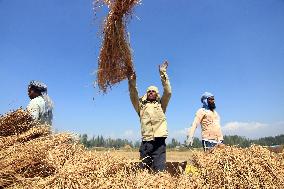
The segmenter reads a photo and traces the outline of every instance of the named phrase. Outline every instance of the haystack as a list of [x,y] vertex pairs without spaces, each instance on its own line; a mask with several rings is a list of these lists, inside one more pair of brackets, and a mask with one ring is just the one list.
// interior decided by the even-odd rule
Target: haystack
[[[39,126],[31,121],[29,116],[24,110],[18,110],[0,117],[0,123],[5,123],[6,132],[0,139],[0,188],[20,188],[24,189],[37,188],[41,189],[67,188],[72,189],[87,188],[115,188],[119,189],[124,188],[132,189],[141,188],[167,188],[171,189],[176,188],[181,189],[190,188],[281,188],[284,184],[284,153],[277,154],[266,149],[260,146],[254,146],[245,149],[234,147],[224,146],[221,148],[216,148],[208,153],[198,151],[194,152],[189,161],[196,169],[195,173],[184,173],[173,176],[166,172],[154,174],[136,167],[134,169],[131,160],[116,157],[107,152],[103,154],[85,148],[77,142],[73,135],[61,133],[62,134],[53,134],[49,132],[48,126]],[[18,123],[30,123],[24,127],[30,129],[23,129],[23,124]],[[18,115],[14,117],[10,115]]]

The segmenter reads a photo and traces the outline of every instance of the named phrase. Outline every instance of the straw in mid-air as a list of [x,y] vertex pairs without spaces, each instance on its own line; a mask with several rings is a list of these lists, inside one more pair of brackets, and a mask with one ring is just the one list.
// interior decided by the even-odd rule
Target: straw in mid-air
[[98,62],[97,81],[100,90],[106,93],[108,88],[121,81],[125,79],[134,72],[134,69],[132,61],[132,56],[130,46],[127,35],[126,28],[126,23],[132,13],[134,6],[140,3],[142,0],[96,0],[94,4],[105,3],[109,8],[109,12],[104,24],[103,35],[103,40]]

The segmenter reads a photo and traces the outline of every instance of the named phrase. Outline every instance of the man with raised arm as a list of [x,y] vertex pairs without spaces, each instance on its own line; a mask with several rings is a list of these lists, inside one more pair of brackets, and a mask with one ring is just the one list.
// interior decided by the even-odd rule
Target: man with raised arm
[[162,65],[159,65],[159,69],[161,81],[164,89],[162,97],[160,97],[159,91],[157,87],[153,86],[148,87],[145,95],[139,98],[138,93],[136,86],[136,74],[134,73],[128,78],[129,84],[129,89],[131,101],[140,119],[141,126],[142,142],[139,150],[140,154],[140,158],[142,161],[141,168],[147,168],[152,170],[156,172],[160,171],[164,171],[166,166],[166,145],[165,141],[168,135],[167,124],[165,113],[171,96],[171,88],[168,76],[166,72],[167,71],[168,63],[166,60]]

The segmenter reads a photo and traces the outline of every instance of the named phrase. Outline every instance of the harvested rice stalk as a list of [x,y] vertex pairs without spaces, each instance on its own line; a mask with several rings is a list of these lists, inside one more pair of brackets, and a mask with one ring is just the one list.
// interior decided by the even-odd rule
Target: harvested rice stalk
[[59,146],[62,144],[72,142],[73,140],[71,136],[66,134],[57,134],[57,135],[39,138],[23,143],[16,144],[5,149],[1,149],[0,152],[0,166],[2,170],[8,168],[6,169],[14,170],[22,166],[28,165],[30,163],[28,162],[36,163],[33,161],[42,159],[45,157],[48,150]]
[[19,179],[17,177],[14,173],[4,172],[0,171],[0,189],[5,188],[13,183],[18,182]]
[[[108,154],[100,154],[95,152],[87,151],[84,148],[84,151],[79,151],[77,152],[65,162],[61,169],[58,170],[57,173],[50,177],[42,179],[36,182],[34,187],[37,188],[100,188],[106,188],[106,183],[112,184],[111,179],[114,178],[118,178],[123,175],[126,176],[125,170],[130,165],[127,160],[120,158],[113,157]],[[119,187],[119,179],[115,182]]]
[[108,6],[110,10],[106,19],[103,32],[103,40],[98,62],[97,81],[100,90],[106,93],[108,88],[130,76],[134,71],[130,46],[129,42],[127,41],[126,28],[126,22],[130,15],[135,5],[139,4],[141,0],[95,0],[95,6],[99,2],[103,2]]
[[[244,149],[233,147],[227,147],[217,148],[208,153],[200,152],[194,152],[195,165],[199,170],[200,174],[196,175],[192,174],[184,174],[173,176],[166,172],[156,174],[152,174],[147,171],[138,169],[134,170],[129,167],[129,160],[118,158],[109,154],[99,154],[93,151],[88,151],[84,148],[74,152],[54,174],[47,177],[39,177],[33,180],[25,179],[10,186],[10,188],[43,188],[41,189],[66,188],[72,189],[79,188],[112,188],[116,189],[125,188],[139,188],[143,189],[152,188],[175,188],[179,189],[208,188],[282,188],[283,184],[283,166],[279,161],[282,157],[259,146]],[[274,178],[273,182],[269,181]]]
[[76,154],[81,154],[81,155],[86,151],[85,147],[81,144],[78,144],[76,141],[74,144],[70,143],[64,143],[57,147],[49,150],[47,156],[45,160],[48,164],[52,164],[57,170],[62,169],[62,168],[65,164],[65,163],[71,159],[73,159]]
[[55,170],[54,166],[46,162],[46,158],[49,150],[51,149],[60,147],[61,144],[69,143],[73,141],[72,137],[70,135],[62,134],[52,136],[39,138],[23,143],[17,144],[13,146],[7,148],[0,151],[0,165],[2,173],[8,173],[12,175],[17,174],[23,177],[34,177],[36,176],[45,177],[53,174]]
[[6,137],[7,136],[13,135],[17,135],[22,133],[28,130],[36,125],[35,121],[34,123],[31,116],[27,111],[25,111],[20,108],[20,109],[8,113],[4,115],[1,115],[0,120],[0,136]]
[[281,188],[284,183],[284,167],[279,160],[278,154],[272,153],[267,149],[260,146],[252,146],[252,147],[243,149],[234,147],[227,147],[217,148],[213,149],[210,153],[202,153],[198,152],[193,155],[193,160],[196,166],[201,174],[201,177],[209,188],[277,188]]
[[23,133],[19,135],[14,135],[6,137],[0,137],[0,148],[4,148],[16,144],[14,143],[22,142],[20,143],[26,142],[33,139],[40,137],[47,136],[49,133],[50,135],[50,126],[36,126],[38,127],[33,127],[26,132]]
[[[175,188],[179,189],[208,188],[283,188],[284,182],[284,152],[277,154],[259,146],[253,146],[245,149],[234,147],[224,146],[220,146],[206,153],[202,152],[194,152],[191,161],[192,165],[198,169],[198,174],[189,173],[173,176],[166,172],[155,174],[150,173],[147,171],[134,168],[131,160],[115,157],[108,153],[102,154],[87,150],[83,146],[78,144],[72,135],[62,134],[53,135],[49,133],[48,128],[42,127],[32,127],[17,135],[9,135],[0,139],[2,147],[0,147],[0,189],[5,188],[20,188],[24,189],[37,188],[47,189],[60,188],[67,188],[71,189],[84,188],[134,188],[139,188],[143,189],[150,188]],[[18,128],[13,128],[12,134]],[[13,125],[16,121],[10,121]]]

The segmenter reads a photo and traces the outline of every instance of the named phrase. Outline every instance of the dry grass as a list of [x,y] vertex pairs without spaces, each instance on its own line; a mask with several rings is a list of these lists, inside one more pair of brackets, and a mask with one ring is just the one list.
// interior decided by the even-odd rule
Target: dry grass
[[22,133],[26,131],[35,126],[35,123],[32,122],[32,119],[28,113],[20,108],[16,111],[8,112],[7,114],[3,115],[1,115],[0,120],[0,137],[4,137],[13,135],[17,135]]
[[105,3],[109,8],[109,12],[105,22],[103,33],[103,40],[98,62],[97,81],[100,90],[106,93],[108,88],[130,76],[134,71],[131,52],[130,45],[127,39],[126,28],[126,22],[130,15],[135,5],[137,5],[141,0],[95,0],[95,4],[97,7],[100,3]]
[[227,188],[280,188],[284,186],[284,173],[283,154],[276,154],[271,152],[267,149],[260,146],[253,146],[245,149],[233,147],[223,146],[222,147],[216,148],[213,151],[206,154],[202,153],[195,153],[192,160],[193,164],[197,167],[208,187],[213,188],[220,188],[220,186]]
[[[10,135],[6,134],[1,137],[2,145],[0,149],[0,188],[23,188],[27,189],[34,188],[67,188],[71,189],[80,188],[142,188],[180,188],[281,188],[284,184],[284,153],[277,154],[259,146],[255,146],[244,149],[225,146],[216,148],[210,152],[195,151],[190,154],[189,152],[168,152],[168,159],[174,161],[188,159],[190,163],[198,169],[198,174],[188,173],[190,174],[183,173],[177,176],[173,176],[166,172],[154,174],[148,172],[148,171],[133,167],[133,161],[128,159],[129,157],[138,158],[138,152],[120,152],[118,151],[106,152],[87,150],[81,145],[70,134],[50,134],[44,126],[38,128],[27,126],[28,130],[15,135],[19,129],[14,125],[6,125],[5,128],[9,131]],[[31,118],[19,110],[0,117],[0,122],[9,118],[11,124],[17,124],[21,120]],[[10,115],[23,115],[13,117]],[[34,126],[34,123],[29,123]]]
[[[108,149],[110,150],[102,151],[97,151],[97,153],[102,153],[102,154],[107,152],[114,156],[131,160],[132,161],[139,161],[139,153],[138,149],[126,150],[116,150]],[[187,160],[191,157],[192,157],[193,151],[190,150],[186,151],[177,151],[167,150],[166,158],[168,162],[183,162]]]

